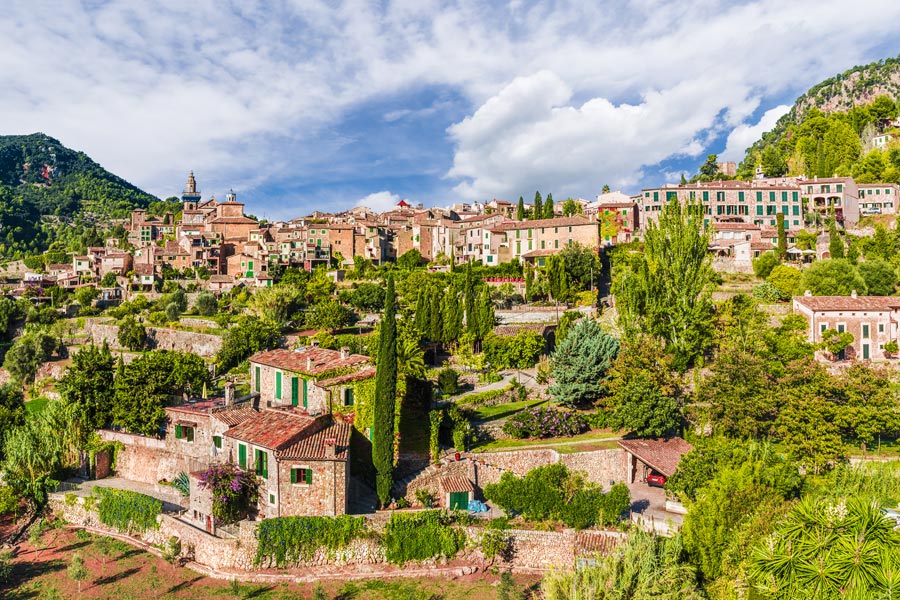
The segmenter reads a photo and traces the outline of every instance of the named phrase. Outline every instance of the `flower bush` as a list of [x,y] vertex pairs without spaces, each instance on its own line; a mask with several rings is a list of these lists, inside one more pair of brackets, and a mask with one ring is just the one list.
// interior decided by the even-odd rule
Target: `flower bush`
[[543,407],[538,409],[537,407],[524,410],[510,417],[502,428],[505,433],[515,438],[531,438],[570,437],[588,430],[589,426],[585,417],[575,412]]
[[219,524],[226,525],[235,523],[246,517],[250,511],[255,509],[258,501],[260,484],[258,479],[254,474],[242,470],[232,464],[216,464],[211,466],[199,476],[199,488],[211,490],[213,502],[213,516]]

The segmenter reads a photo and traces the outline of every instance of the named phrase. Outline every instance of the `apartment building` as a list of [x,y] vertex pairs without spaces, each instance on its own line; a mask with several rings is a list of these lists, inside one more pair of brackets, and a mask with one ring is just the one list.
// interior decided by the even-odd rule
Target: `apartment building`
[[547,256],[558,253],[570,242],[576,242],[590,248],[599,248],[599,224],[585,216],[577,216],[529,221],[510,221],[482,230],[484,242],[479,250],[475,244],[476,250],[469,258],[480,261],[487,265],[498,264],[515,260],[520,260],[543,265]]

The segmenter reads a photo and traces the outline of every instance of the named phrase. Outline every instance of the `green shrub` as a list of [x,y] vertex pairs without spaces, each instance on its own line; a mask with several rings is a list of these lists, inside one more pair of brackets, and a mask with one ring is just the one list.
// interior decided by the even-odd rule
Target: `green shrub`
[[441,370],[438,375],[438,386],[442,394],[447,395],[451,395],[456,393],[458,389],[459,374],[453,369],[448,367]]
[[382,540],[387,561],[394,564],[402,565],[410,561],[421,561],[438,557],[453,558],[464,546],[466,537],[463,531],[453,526],[457,519],[455,515],[441,511],[425,511],[416,513],[393,513],[388,523]]
[[587,418],[576,412],[543,407],[534,407],[522,411],[509,418],[503,427],[503,431],[514,438],[542,438],[567,436],[568,437],[582,433],[588,429]]
[[162,512],[162,501],[146,495],[131,491],[111,488],[95,488],[95,493],[99,496],[98,513],[100,522],[125,534],[138,533],[143,533],[150,529],[158,528],[157,516]]
[[365,518],[344,515],[336,517],[308,517],[300,516],[266,519],[260,522],[257,529],[258,546],[253,564],[281,568],[311,559],[321,546],[332,552],[345,547],[353,540],[363,536],[366,532],[365,525]]
[[424,508],[429,509],[433,507],[434,497],[432,493],[428,490],[424,488],[418,488],[415,492],[416,501]]
[[473,406],[485,405],[492,400],[504,395],[514,389],[516,383],[511,383],[499,389],[490,390],[466,395],[459,400],[466,405]]
[[429,448],[432,462],[438,462],[440,455],[440,444],[439,440],[440,430],[443,420],[444,414],[443,410],[438,409],[430,411],[429,415],[430,425],[430,431]]

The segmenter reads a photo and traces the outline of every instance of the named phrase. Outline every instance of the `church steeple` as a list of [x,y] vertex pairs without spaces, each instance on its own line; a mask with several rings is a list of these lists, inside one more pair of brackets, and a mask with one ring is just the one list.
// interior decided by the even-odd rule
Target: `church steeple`
[[196,181],[192,170],[190,171],[184,191],[182,195],[182,200],[186,208],[191,210],[194,209],[201,199],[201,195],[197,187]]

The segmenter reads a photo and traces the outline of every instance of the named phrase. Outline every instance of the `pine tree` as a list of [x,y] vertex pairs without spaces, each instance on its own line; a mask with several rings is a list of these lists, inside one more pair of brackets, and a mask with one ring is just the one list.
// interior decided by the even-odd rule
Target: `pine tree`
[[517,212],[517,217],[516,217],[518,221],[524,221],[525,217],[524,199],[521,195],[518,201]]
[[543,208],[543,213],[542,218],[546,219],[550,219],[554,218],[554,205],[553,201],[552,194],[548,194],[545,202]]
[[776,218],[778,235],[777,254],[778,258],[782,261],[786,259],[787,245],[787,237],[785,227],[784,213],[778,213]]
[[433,342],[440,342],[442,336],[441,291],[439,288],[433,288],[430,294],[430,311],[429,309],[430,318],[428,332],[428,338]]
[[594,403],[604,395],[606,390],[605,382],[608,371],[617,357],[619,350],[619,341],[601,329],[596,321],[586,318],[580,320],[569,332],[553,354],[552,361],[552,371],[554,383],[548,388],[552,398],[563,406],[581,406]]
[[532,220],[536,220],[541,218],[543,214],[542,197],[539,191],[536,191],[535,194],[533,207],[532,212]]
[[393,483],[392,477],[394,442],[394,421],[397,377],[396,303],[396,298],[393,277],[389,275],[387,281],[384,314],[381,325],[376,375],[372,440],[373,461],[376,472],[376,489],[381,505],[386,506],[389,500]]

